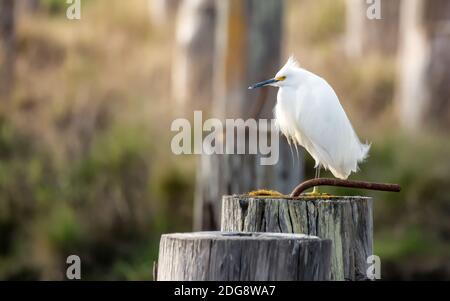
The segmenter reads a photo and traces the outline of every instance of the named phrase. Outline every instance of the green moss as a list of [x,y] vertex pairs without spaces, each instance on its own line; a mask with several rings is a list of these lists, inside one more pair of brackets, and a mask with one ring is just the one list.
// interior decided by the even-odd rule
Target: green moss
[[277,191],[265,189],[261,189],[253,191],[252,191],[248,193],[248,195],[253,197],[264,196],[270,196],[279,197],[283,197],[284,195]]

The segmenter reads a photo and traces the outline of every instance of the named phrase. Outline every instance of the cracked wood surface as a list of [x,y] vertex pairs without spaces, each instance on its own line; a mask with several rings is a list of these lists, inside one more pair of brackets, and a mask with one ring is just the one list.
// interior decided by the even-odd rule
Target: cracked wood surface
[[161,236],[157,275],[157,281],[187,281],[192,280],[201,281],[208,280],[223,281],[306,280],[329,280],[330,269],[331,243],[330,239],[321,239],[317,237],[299,234],[283,233],[266,233],[220,232],[202,232],[165,234]]
[[366,263],[367,257],[373,254],[373,232],[372,199],[368,197],[353,197],[299,198],[295,199],[289,198],[251,197],[242,195],[223,196],[221,231],[269,232],[302,233],[332,240],[331,271],[330,280],[367,280],[366,272],[369,265]]

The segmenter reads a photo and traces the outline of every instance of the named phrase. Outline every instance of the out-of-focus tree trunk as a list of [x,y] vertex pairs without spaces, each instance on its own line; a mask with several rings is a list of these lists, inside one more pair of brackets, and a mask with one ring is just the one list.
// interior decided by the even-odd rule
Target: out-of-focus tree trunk
[[[265,88],[248,91],[249,84],[272,77],[280,67],[282,36],[283,1],[275,0],[230,0],[228,1],[218,1],[218,19],[216,35],[216,57],[214,65],[214,82],[213,115],[223,120],[227,118],[257,119],[264,118],[273,119],[272,111],[276,101],[276,88]],[[293,164],[289,148],[284,137],[279,138],[280,151],[279,160],[275,165],[260,165],[259,155],[202,155],[198,163],[197,188],[195,205],[194,228],[203,230],[219,228],[221,200],[222,195],[244,193],[259,188],[268,188],[287,193],[303,178],[303,162]]]
[[3,105],[5,101],[9,101],[14,81],[14,71],[15,49],[15,25],[14,10],[15,0],[0,0],[0,100]]
[[398,94],[398,109],[400,120],[405,127],[415,130],[425,126],[450,128],[450,70],[447,66],[450,66],[450,1],[442,0],[411,0],[402,2],[401,29],[401,40],[399,72],[400,76]]
[[20,0],[22,1],[17,1],[19,6],[19,10],[22,12],[29,13],[35,13],[39,8],[40,4],[40,0]]
[[370,19],[367,15],[368,8],[371,13],[371,5],[375,5],[373,1],[367,3],[367,0],[346,0],[346,51],[349,57],[359,57],[368,53],[391,54],[395,54],[397,49],[398,44],[399,22],[400,0],[380,0],[380,13],[381,19]]
[[176,24],[175,52],[172,69],[172,95],[178,108],[183,112],[189,111],[196,110],[210,111],[212,96],[212,85],[214,58],[216,18],[216,2],[213,0],[184,0],[179,9]]
[[252,91],[247,90],[249,84],[272,77],[280,67],[280,61],[282,37],[282,13],[283,1],[267,0],[262,6],[260,1],[250,0],[241,1],[235,0],[219,1],[220,12],[218,23],[217,70],[215,77],[214,111],[216,116],[224,118],[273,118],[272,109],[276,102],[276,89],[263,89]]
[[152,24],[158,27],[165,26],[175,18],[177,11],[179,5],[182,0],[147,0]]

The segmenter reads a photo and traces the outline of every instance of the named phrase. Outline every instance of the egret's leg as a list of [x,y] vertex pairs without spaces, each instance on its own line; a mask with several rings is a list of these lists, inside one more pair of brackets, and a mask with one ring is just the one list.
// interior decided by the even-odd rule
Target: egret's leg
[[[315,174],[315,179],[319,178],[320,176],[320,164],[316,167]],[[312,193],[313,194],[319,194],[318,186],[314,186]]]
[[316,179],[320,177],[320,172],[321,168],[320,165],[318,165],[315,170],[315,177]]

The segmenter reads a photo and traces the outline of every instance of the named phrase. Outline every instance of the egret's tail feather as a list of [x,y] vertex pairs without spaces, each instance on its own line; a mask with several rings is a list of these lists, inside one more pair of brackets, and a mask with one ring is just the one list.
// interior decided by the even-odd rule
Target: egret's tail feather
[[[357,140],[358,144],[354,144],[353,150],[356,151],[355,155],[347,158],[348,159],[343,161],[339,164],[331,164],[332,161],[324,160],[327,161],[323,163],[324,169],[329,169],[334,176],[341,179],[347,179],[352,172],[358,172],[359,168],[358,164],[364,162],[367,158],[369,156],[369,152],[371,145],[370,143],[360,143]],[[322,155],[322,158],[326,158],[326,157]]]
[[358,159],[358,163],[363,162],[369,157],[369,151],[371,147],[371,143],[366,142],[366,143],[360,145],[361,147],[361,155],[359,161]]

